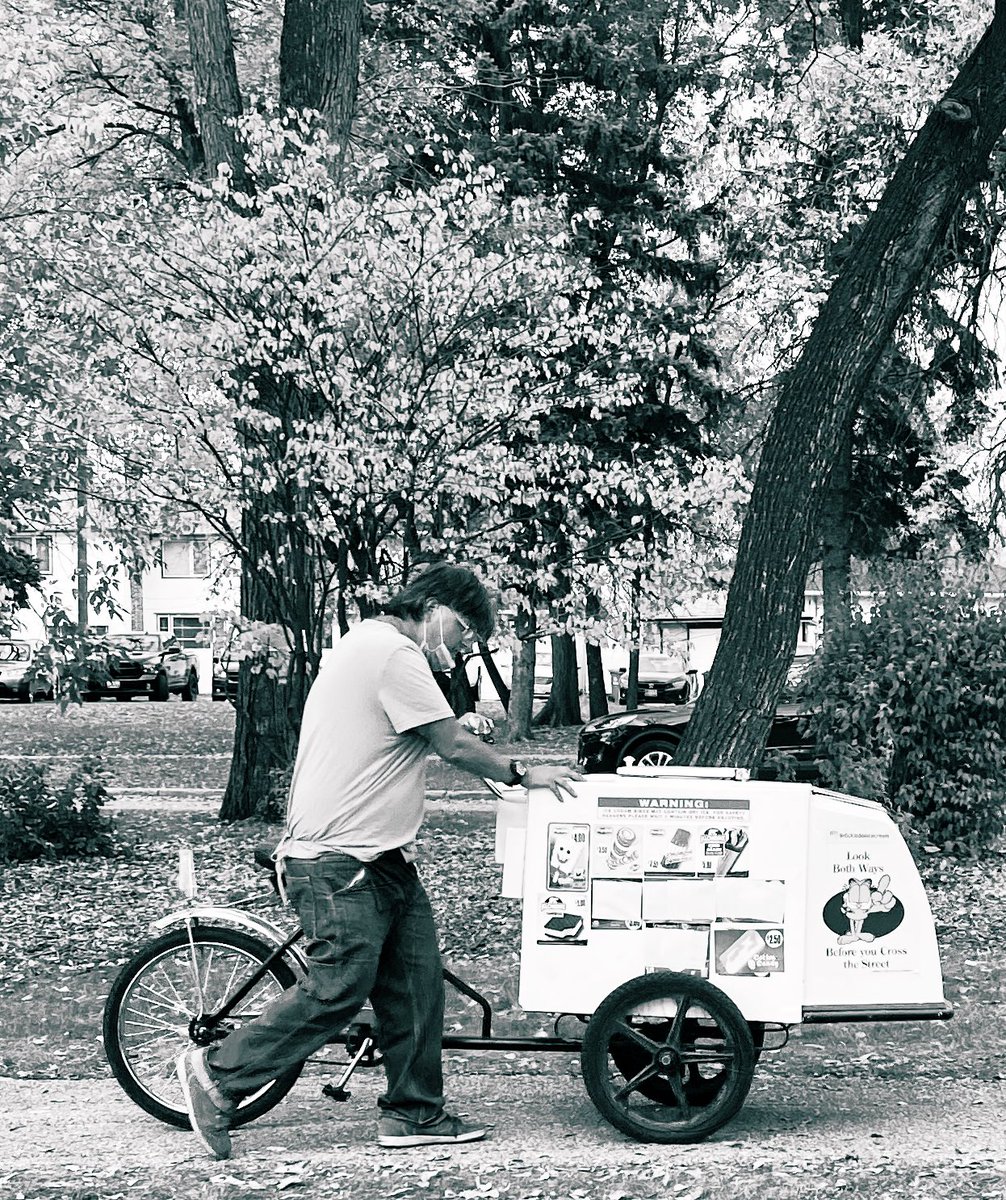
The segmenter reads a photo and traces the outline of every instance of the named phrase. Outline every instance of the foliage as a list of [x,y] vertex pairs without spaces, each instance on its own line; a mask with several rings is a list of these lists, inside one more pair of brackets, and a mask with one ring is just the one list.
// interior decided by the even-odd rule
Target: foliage
[[0,861],[8,864],[44,858],[53,859],[111,855],[114,847],[111,821],[100,811],[108,796],[104,783],[104,771],[100,760],[86,757],[64,781],[54,783],[46,766],[36,764],[6,767],[0,775]]
[[1001,783],[1006,765],[1006,614],[989,604],[980,589],[942,581],[931,568],[906,570],[881,593],[867,620],[860,616],[829,641],[802,686],[813,710],[812,725],[817,742],[828,751],[820,767],[827,782],[843,791],[884,801],[892,807],[915,844],[931,844],[954,854],[980,854],[1001,836],[1006,811]]

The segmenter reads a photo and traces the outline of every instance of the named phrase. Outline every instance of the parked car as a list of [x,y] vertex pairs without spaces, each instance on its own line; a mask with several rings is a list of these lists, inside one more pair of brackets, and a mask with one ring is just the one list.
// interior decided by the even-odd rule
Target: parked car
[[52,699],[54,692],[53,674],[49,666],[38,657],[38,644],[25,640],[3,639],[0,643],[0,699],[12,700],[28,703],[41,699]]
[[[621,766],[667,766],[672,764],[674,754],[694,709],[694,704],[662,707],[651,707],[599,717],[587,722],[580,732],[578,746],[578,764],[585,773],[614,772]],[[819,771],[815,744],[806,731],[806,712],[795,703],[784,703],[777,707],[766,746],[766,754],[755,777],[762,779],[786,778],[801,782],[819,782]]]
[[[680,662],[667,654],[640,653],[638,673],[638,697],[640,704],[654,701],[665,704],[684,704],[691,698],[689,682]],[[615,684],[616,691],[623,697],[628,683],[628,668],[622,668]]]
[[199,693],[198,663],[196,657],[186,652],[174,638],[150,633],[126,633],[109,637],[92,660],[93,665],[84,695],[85,699],[95,700],[107,695],[122,701],[145,695],[154,701],[166,701],[175,692],[185,701],[194,701]]
[[235,702],[237,695],[240,660],[229,656],[224,650],[220,656],[214,654],[211,693],[213,701],[228,701]]

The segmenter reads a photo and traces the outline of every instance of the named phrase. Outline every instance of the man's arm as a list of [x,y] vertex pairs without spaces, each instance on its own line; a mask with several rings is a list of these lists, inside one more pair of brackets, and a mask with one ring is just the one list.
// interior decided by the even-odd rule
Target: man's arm
[[[512,778],[511,765],[513,758],[496,747],[485,743],[462,726],[456,719],[448,718],[417,727],[414,731],[424,737],[436,753],[444,760],[477,776],[509,784]],[[575,768],[542,764],[529,768],[523,780],[524,787],[548,787],[560,799],[564,799],[563,792],[576,795],[572,782],[583,777]]]

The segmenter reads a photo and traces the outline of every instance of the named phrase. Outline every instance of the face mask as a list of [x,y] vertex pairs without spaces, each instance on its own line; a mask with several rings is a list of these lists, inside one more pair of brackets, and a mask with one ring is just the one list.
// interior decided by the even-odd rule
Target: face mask
[[437,671],[452,671],[454,664],[454,656],[449,649],[443,639],[443,620],[441,611],[440,618],[440,643],[434,647],[429,647],[426,635],[426,620],[424,619],[423,641],[420,648],[424,654],[432,670]]

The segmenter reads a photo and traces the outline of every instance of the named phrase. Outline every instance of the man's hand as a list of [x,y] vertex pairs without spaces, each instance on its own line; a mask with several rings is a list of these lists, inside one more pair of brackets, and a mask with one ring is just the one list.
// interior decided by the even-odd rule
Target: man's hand
[[489,718],[474,712],[468,712],[458,718],[459,723],[467,730],[484,741],[493,741],[494,722]]
[[560,766],[540,765],[529,767],[524,778],[524,787],[529,788],[549,788],[559,800],[564,800],[564,792],[573,797],[577,794],[572,782],[583,779],[582,773],[575,768]]

